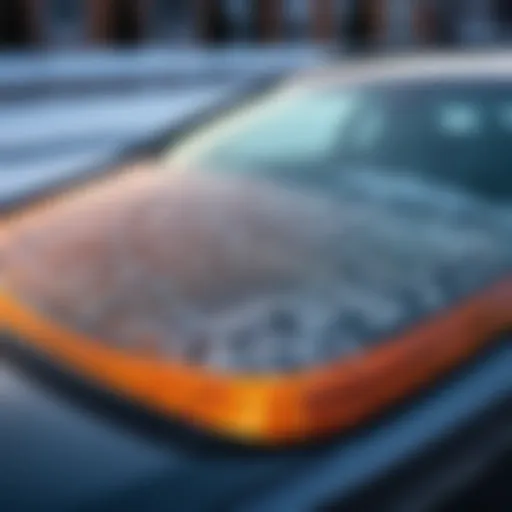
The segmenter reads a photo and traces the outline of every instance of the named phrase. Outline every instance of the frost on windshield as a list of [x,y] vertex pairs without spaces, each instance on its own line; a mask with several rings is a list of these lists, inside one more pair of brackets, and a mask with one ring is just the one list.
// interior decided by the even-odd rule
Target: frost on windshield
[[201,173],[129,173],[77,193],[10,224],[2,241],[1,282],[10,290],[62,324],[126,350],[151,349],[161,355],[222,370],[269,371],[301,368],[357,353],[430,314],[456,303],[510,270],[512,250],[512,209],[490,205],[457,189],[450,189],[402,175],[367,169],[341,178],[336,193],[329,196],[261,181]]

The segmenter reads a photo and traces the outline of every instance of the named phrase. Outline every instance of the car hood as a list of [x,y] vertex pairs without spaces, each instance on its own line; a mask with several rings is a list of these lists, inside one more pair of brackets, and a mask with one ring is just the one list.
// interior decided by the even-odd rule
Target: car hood
[[[294,343],[296,364],[357,351],[400,326],[427,316],[475,292],[508,271],[512,252],[511,213],[455,191],[410,178],[367,170],[339,182],[336,194],[326,194],[255,179],[201,171],[143,167],[78,190],[9,219],[1,241],[1,286],[64,325],[125,348],[144,347],[226,368],[234,364],[232,346],[252,346],[248,359],[262,368],[273,366],[271,352],[275,343]],[[335,348],[322,340],[330,337],[337,328]]]

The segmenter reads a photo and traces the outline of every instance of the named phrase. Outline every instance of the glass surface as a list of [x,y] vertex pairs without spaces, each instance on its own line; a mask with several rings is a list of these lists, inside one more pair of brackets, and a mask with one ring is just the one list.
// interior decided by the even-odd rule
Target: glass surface
[[170,150],[166,156],[167,162],[177,162],[226,171],[252,173],[330,187],[343,174],[356,171],[362,167],[422,176],[470,190],[474,193],[509,199],[512,195],[512,90],[509,83],[446,83],[442,84],[382,84],[356,88],[288,90],[275,93],[212,124],[189,137]]

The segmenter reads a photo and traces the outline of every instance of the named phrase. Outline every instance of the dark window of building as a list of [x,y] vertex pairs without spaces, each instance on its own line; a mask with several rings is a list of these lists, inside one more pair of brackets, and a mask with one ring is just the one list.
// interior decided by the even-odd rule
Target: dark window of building
[[0,47],[14,48],[26,46],[34,42],[35,36],[31,22],[31,13],[29,3],[23,0],[2,0],[2,4],[0,10]]
[[225,43],[239,40],[243,40],[255,42],[275,39],[280,28],[281,11],[282,5],[280,0],[211,0],[203,2],[203,11],[201,15],[202,37],[206,42],[217,43]]
[[494,0],[494,5],[495,17],[501,24],[511,26],[512,24],[512,5],[510,0]]
[[230,41],[233,35],[233,27],[230,21],[228,7],[225,2],[217,0],[217,1],[212,2],[209,19],[209,38],[211,42],[224,43]]
[[140,38],[142,34],[141,20],[139,15],[137,2],[134,0],[110,0],[110,11],[108,15],[108,27],[109,39],[115,44],[119,44],[123,45],[137,42]]

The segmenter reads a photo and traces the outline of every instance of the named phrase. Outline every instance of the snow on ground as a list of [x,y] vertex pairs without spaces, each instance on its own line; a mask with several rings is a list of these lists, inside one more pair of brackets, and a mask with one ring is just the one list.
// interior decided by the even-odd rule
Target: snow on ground
[[101,165],[134,143],[156,134],[227,98],[255,79],[271,73],[295,70],[322,62],[324,55],[319,49],[295,47],[285,48],[233,48],[215,51],[210,49],[148,48],[134,50],[114,51],[57,52],[53,54],[0,54],[0,206],[20,199],[38,189],[48,187]]

